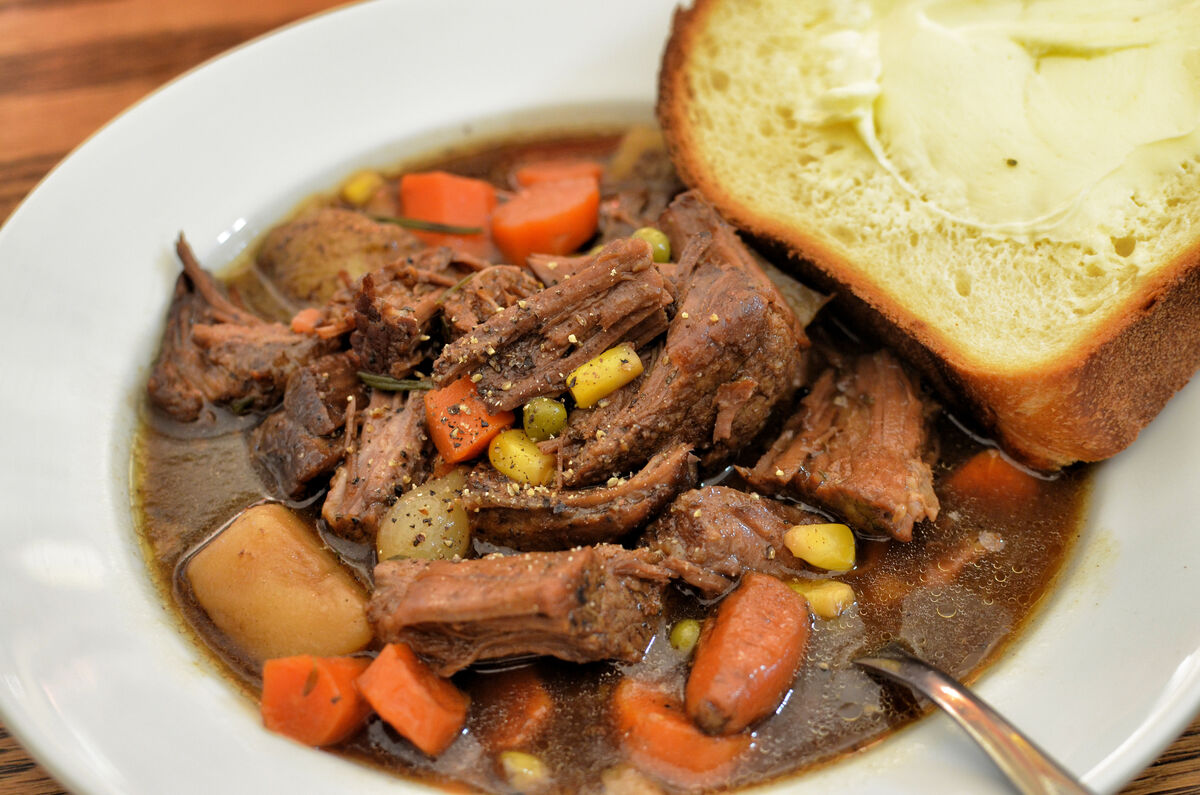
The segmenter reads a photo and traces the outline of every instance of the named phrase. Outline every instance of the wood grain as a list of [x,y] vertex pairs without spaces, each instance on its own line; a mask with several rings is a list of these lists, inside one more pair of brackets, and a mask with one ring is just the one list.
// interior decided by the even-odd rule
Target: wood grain
[[[125,108],[170,79],[229,48],[296,19],[340,4],[329,0],[91,0],[0,0],[0,219],[5,219],[46,173],[84,139]],[[1159,759],[1124,790],[1122,795],[1154,795],[1200,793],[1200,718]],[[66,792],[0,724],[0,795],[48,795]]]
[[0,0],[0,219],[6,219],[19,202],[51,168],[94,131],[130,105],[174,77],[232,47],[295,20],[340,4],[329,0],[175,0]]

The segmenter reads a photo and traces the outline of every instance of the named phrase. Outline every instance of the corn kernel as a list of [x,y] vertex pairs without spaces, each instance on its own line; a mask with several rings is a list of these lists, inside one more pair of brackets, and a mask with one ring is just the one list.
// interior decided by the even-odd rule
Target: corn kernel
[[831,571],[845,571],[853,568],[855,561],[855,543],[853,533],[847,525],[835,523],[821,524],[797,525],[785,532],[784,543],[793,555],[818,568]]
[[825,620],[836,618],[856,602],[856,594],[849,584],[834,580],[818,580],[816,581],[795,581],[788,583],[793,591],[805,596],[814,615]]
[[700,622],[694,619],[683,619],[676,623],[672,628],[669,635],[669,640],[672,647],[686,654],[690,654],[698,641],[701,629]]
[[494,437],[489,445],[488,459],[496,469],[517,483],[537,485],[545,485],[554,478],[556,459],[554,455],[542,452],[535,443],[522,429],[512,429],[502,432]]
[[568,375],[566,383],[579,408],[588,408],[634,379],[643,372],[643,366],[634,347],[629,343],[621,343],[579,366]]
[[384,178],[376,171],[365,170],[356,173],[344,182],[340,190],[341,196],[345,201],[356,206],[361,206],[371,199],[375,193],[383,184]]
[[499,754],[500,765],[509,784],[518,792],[533,792],[545,788],[549,781],[549,772],[545,764],[536,756],[522,751],[508,750]]

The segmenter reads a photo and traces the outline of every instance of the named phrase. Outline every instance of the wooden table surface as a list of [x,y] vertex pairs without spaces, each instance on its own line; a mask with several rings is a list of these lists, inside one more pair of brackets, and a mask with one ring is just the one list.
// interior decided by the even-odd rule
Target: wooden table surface
[[[229,48],[276,27],[341,3],[328,0],[43,0],[0,0],[0,220],[4,220],[47,172],[85,138],[126,107],[176,75]],[[1127,795],[1200,793],[1200,718],[1158,760],[1123,791]],[[44,795],[66,791],[28,755],[0,722],[0,795]]]

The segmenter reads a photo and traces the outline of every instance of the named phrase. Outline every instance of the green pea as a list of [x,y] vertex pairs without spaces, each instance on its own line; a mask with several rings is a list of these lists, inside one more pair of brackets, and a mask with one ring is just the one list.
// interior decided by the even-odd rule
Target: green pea
[[652,227],[643,227],[633,233],[632,237],[644,240],[650,244],[653,254],[653,261],[657,263],[665,263],[671,260],[671,248],[670,241],[664,232]]
[[526,403],[523,409],[523,421],[526,434],[534,441],[543,441],[558,435],[565,428],[567,419],[567,410],[564,404],[560,401],[545,397],[536,397]]

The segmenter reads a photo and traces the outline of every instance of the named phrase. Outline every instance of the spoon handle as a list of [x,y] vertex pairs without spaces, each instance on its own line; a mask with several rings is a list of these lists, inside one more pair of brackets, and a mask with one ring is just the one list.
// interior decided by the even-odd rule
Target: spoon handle
[[962,726],[1004,772],[1016,788],[1025,795],[1090,795],[1089,791],[1062,767],[965,686],[942,671],[893,644],[889,644],[871,655],[857,658],[855,663],[908,686],[931,700]]

